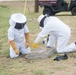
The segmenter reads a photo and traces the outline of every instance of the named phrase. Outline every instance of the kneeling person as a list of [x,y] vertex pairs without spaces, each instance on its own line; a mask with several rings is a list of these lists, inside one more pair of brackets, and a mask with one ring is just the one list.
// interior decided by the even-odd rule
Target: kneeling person
[[13,58],[18,57],[21,51],[22,54],[29,54],[31,51],[29,45],[29,30],[27,26],[26,25],[27,20],[25,16],[23,14],[19,13],[11,15],[11,17],[9,21],[10,25],[9,29],[8,30],[8,38],[10,46],[10,57]]

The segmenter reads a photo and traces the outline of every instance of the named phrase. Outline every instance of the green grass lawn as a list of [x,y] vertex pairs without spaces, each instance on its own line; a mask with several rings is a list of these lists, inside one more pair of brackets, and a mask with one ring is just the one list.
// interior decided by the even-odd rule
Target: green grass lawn
[[[10,25],[9,26],[9,21],[11,14],[16,13],[20,13],[18,12],[23,13],[24,11],[24,2],[3,2],[1,3],[0,1],[0,75],[76,75],[76,54],[69,54],[70,58],[68,60],[57,62],[55,62],[51,59],[53,58],[49,58],[44,60],[39,59],[35,60],[29,60],[25,59],[25,56],[21,56],[17,58],[13,59],[12,60],[9,56],[9,45],[7,37],[7,31]],[[38,29],[38,25],[37,18],[42,12],[42,8],[40,8],[39,13],[35,13],[33,12],[34,8],[33,10],[34,7],[30,7],[30,13],[27,8],[27,12],[25,14],[26,18],[27,16],[28,22],[27,20],[27,25],[30,31],[30,44],[32,44],[35,39],[37,35],[40,30]],[[74,16],[56,16],[59,18],[64,22],[69,25],[72,29],[72,38],[69,42],[69,43],[75,40],[76,40],[76,17]],[[64,14],[62,15],[66,14],[68,15],[69,13],[70,15],[70,12],[62,12],[57,14],[60,14],[58,15]],[[32,46],[31,49],[33,49]],[[71,67],[71,71],[70,69]]]

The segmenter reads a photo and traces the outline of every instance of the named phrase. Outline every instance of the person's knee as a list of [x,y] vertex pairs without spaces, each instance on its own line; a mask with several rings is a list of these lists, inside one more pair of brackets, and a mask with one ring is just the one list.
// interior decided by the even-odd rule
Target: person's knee
[[24,54],[29,54],[31,51],[32,50],[28,47],[23,53]]
[[31,51],[32,50],[27,50],[25,53],[25,54],[29,54]]
[[16,58],[20,55],[16,55],[10,54],[10,58]]
[[63,53],[63,50],[57,50],[57,53]]

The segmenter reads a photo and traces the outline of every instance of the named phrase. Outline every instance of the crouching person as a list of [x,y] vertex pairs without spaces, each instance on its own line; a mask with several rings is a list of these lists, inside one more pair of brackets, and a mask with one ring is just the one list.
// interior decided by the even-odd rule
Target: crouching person
[[8,30],[8,38],[10,46],[10,57],[13,58],[18,57],[20,53],[25,54],[29,54],[31,51],[29,45],[29,30],[27,26],[26,25],[27,20],[25,16],[24,15],[20,13],[15,13],[17,14],[12,14],[10,19],[9,22],[10,26]]
[[39,26],[42,30],[38,35],[37,37],[32,45],[34,48],[38,48],[38,43],[40,42],[42,38],[48,35],[49,35],[49,40],[47,46],[49,46],[51,48],[56,48],[57,52],[60,53],[75,52],[76,52],[76,42],[74,42],[69,45],[66,44],[68,43],[71,36],[71,31],[70,27],[57,18],[58,17],[50,16],[49,17],[46,15],[40,15],[38,18]]

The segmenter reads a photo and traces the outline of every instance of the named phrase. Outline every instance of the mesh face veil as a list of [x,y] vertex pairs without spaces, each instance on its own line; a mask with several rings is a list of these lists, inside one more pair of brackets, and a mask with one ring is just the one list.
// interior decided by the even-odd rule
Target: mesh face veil
[[39,26],[43,28],[44,26],[44,21],[46,17],[45,15],[40,22]]
[[16,23],[15,27],[16,29],[20,29],[24,28],[24,27],[26,23],[27,22],[23,23]]

